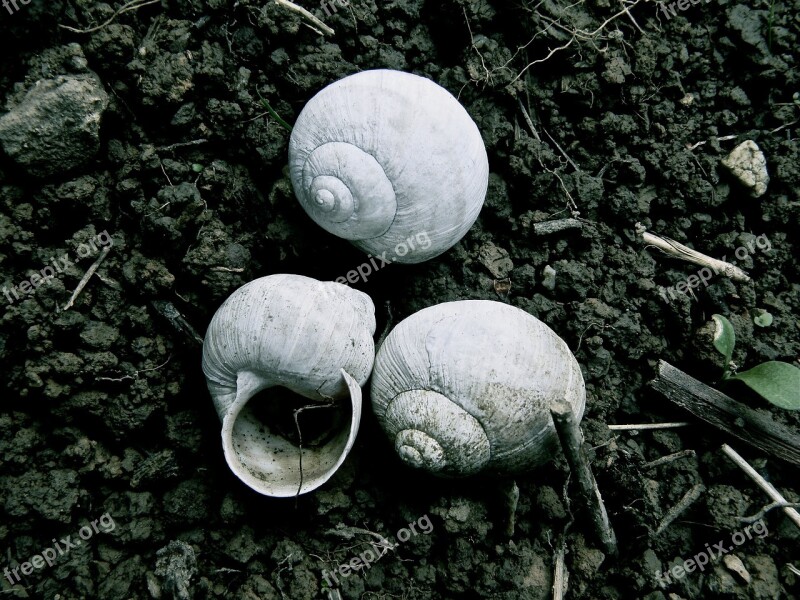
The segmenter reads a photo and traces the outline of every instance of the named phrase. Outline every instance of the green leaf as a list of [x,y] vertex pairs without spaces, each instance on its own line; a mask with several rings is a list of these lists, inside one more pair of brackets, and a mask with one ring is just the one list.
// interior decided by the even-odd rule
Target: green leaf
[[755,324],[761,327],[768,327],[772,324],[773,320],[773,316],[767,311],[763,309],[755,309],[758,313],[753,319]]
[[727,318],[719,314],[715,314],[711,316],[716,325],[713,341],[714,347],[726,358],[726,370],[732,358],[733,351],[735,344],[735,334],[733,326]]
[[740,380],[768,401],[777,406],[789,410],[800,410],[800,369],[791,364],[778,361],[771,361],[760,364],[749,370],[735,375],[730,378]]
[[193,163],[191,166],[192,170],[196,173],[201,173],[204,169],[203,165],[202,165],[198,163]]

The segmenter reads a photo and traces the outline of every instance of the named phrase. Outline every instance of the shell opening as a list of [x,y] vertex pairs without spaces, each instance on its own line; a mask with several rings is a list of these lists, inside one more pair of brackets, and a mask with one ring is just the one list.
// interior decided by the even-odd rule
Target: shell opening
[[[223,417],[222,436],[224,454],[229,467],[246,485],[263,494],[278,497],[288,497],[312,491],[327,481],[343,462],[353,445],[360,421],[361,407],[361,390],[357,382],[342,370],[350,395],[350,408],[347,403],[313,412],[316,423],[309,430],[307,421],[298,420],[303,443],[301,451],[294,419],[298,396],[287,397],[289,390],[265,386],[263,378],[252,372],[241,372],[237,380],[236,397]],[[346,416],[347,408],[353,411]],[[326,414],[330,420],[325,424]]]

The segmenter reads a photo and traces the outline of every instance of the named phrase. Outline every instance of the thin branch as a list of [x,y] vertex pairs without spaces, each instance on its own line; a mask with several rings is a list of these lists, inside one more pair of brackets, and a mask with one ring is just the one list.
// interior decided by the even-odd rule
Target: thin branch
[[707,256],[669,238],[647,232],[643,226],[637,223],[636,228],[637,234],[641,235],[644,242],[658,248],[667,254],[691,263],[704,267],[708,267],[716,273],[721,273],[733,280],[739,282],[747,282],[751,279],[743,270],[730,263]]
[[137,10],[145,6],[160,2],[162,0],[147,0],[143,2],[140,0],[132,0],[125,4],[106,21],[100,25],[88,29],[80,30],[67,25],[59,24],[59,27],[77,33],[82,34],[91,33],[105,27],[115,20],[117,16],[132,10]]
[[333,29],[327,25],[317,17],[306,9],[288,0],[275,0],[275,3],[301,15],[320,28],[324,32],[330,35],[334,35],[335,33]]
[[656,535],[660,534],[698,499],[706,489],[702,483],[698,483],[691,488],[681,499],[680,501],[669,510],[661,521],[655,533]]
[[664,423],[655,423],[633,424],[616,424],[608,425],[609,430],[619,431],[642,430],[653,430],[675,428],[684,427],[691,424],[687,422],[666,422]]
[[760,475],[746,460],[727,444],[723,444],[721,448],[726,455],[734,461],[773,501],[788,504],[781,508],[787,516],[800,528],[800,513],[794,508],[787,505],[789,504],[780,492]]
[[75,301],[99,266],[111,250],[112,246],[108,246],[102,249],[100,256],[96,260],[89,268],[79,283],[68,302],[62,310],[65,311],[72,307]]
[[800,503],[794,503],[775,501],[765,506],[757,513],[749,517],[741,517],[740,521],[744,523],[754,523],[760,520],[770,511],[776,508],[783,508],[787,507],[792,508],[800,508]]
[[651,469],[661,465],[670,463],[683,458],[696,456],[696,452],[692,448],[661,457],[645,464],[644,469]]

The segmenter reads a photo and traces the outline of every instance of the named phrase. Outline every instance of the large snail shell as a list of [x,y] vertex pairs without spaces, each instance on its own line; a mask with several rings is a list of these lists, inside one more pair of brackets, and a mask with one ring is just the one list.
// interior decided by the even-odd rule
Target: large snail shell
[[[375,330],[374,306],[367,295],[335,282],[321,282],[302,276],[280,274],[257,279],[236,290],[217,311],[210,324],[203,344],[203,370],[217,411],[222,421],[222,440],[225,457],[232,471],[246,484],[262,494],[286,497],[310,491],[326,482],[342,463],[353,445],[361,415],[361,386],[368,380],[374,361],[373,335]],[[350,396],[351,414],[346,426],[321,448],[302,447],[302,473],[300,450],[257,418],[249,401],[261,391],[274,386],[282,386],[304,397],[318,402]]]
[[494,301],[468,300],[440,304],[419,311],[397,325],[382,344],[376,358],[371,390],[374,412],[400,456],[407,464],[447,476],[462,476],[481,472],[510,473],[526,470],[545,462],[557,444],[549,408],[556,399],[567,399],[579,420],[585,407],[585,389],[579,365],[564,341],[542,322],[520,309]]
[[[314,221],[331,233],[348,240],[367,253],[406,263],[417,263],[437,256],[459,241],[475,221],[485,198],[488,184],[488,159],[478,128],[463,107],[448,91],[426,78],[398,71],[371,70],[346,77],[326,87],[307,103],[293,127],[289,149],[289,166],[294,190],[301,204]],[[431,242],[428,246],[418,244],[409,251],[407,239],[426,233]]]

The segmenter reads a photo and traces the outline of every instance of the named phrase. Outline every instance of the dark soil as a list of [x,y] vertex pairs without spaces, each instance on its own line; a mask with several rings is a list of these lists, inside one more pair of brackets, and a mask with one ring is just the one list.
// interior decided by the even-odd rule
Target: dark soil
[[[40,80],[79,79],[95,96],[90,106],[103,113],[99,128],[78,118],[91,103],[55,103],[38,117],[79,131],[55,140],[30,119],[19,122],[26,142],[0,156],[0,258],[3,286],[18,286],[66,254],[69,265],[31,293],[0,297],[0,357],[4,368],[0,439],[0,565],[2,598],[289,598],[550,598],[555,551],[564,540],[571,598],[799,598],[800,530],[777,509],[765,515],[761,532],[734,549],[748,577],[720,558],[704,569],[660,584],[656,576],[745,529],[739,518],[759,512],[769,499],[718,448],[728,441],[791,501],[800,501],[797,468],[750,448],[686,415],[646,387],[660,358],[715,386],[721,372],[706,325],[714,312],[728,316],[738,331],[734,363],[745,369],[767,360],[797,361],[800,354],[800,273],[799,2],[788,0],[691,2],[670,19],[651,2],[629,3],[630,17],[614,2],[389,1],[355,0],[329,17],[309,2],[336,34],[319,36],[294,13],[266,0],[163,0],[115,15],[123,2],[17,0],[18,10],[0,8],[3,54],[0,83],[6,113]],[[437,302],[469,298],[505,301],[540,318],[566,340],[582,366],[589,396],[583,426],[598,482],[619,540],[619,557],[605,555],[573,493],[564,458],[514,480],[438,481],[402,466],[367,408],[355,448],[339,472],[321,489],[293,500],[263,498],[239,482],[223,461],[218,421],[203,379],[198,338],[164,315],[170,307],[201,335],[221,302],[241,284],[270,273],[295,273],[332,281],[365,261],[363,253],[316,227],[295,200],[285,169],[289,134],[263,109],[259,94],[290,124],[317,90],[344,76],[370,68],[392,68],[428,76],[455,94],[477,122],[492,166],[488,197],[478,222],[458,245],[437,259],[414,266],[390,265],[355,286],[374,298],[381,332],[390,309],[394,322]],[[735,260],[753,279],[741,284],[720,276],[667,303],[658,291],[696,274],[698,267],[647,249],[635,232],[636,222],[718,259],[764,235],[772,247]],[[736,145],[754,139],[766,156],[771,182],[758,200],[719,163]],[[369,549],[379,535],[390,539],[413,522],[419,532],[366,570],[333,580],[323,576]],[[537,237],[533,223],[568,216],[572,197],[585,227]],[[800,413],[782,411],[732,385],[726,392],[795,429]],[[607,424],[691,420],[689,428],[638,432],[610,431]],[[663,517],[695,484],[703,484],[701,496],[662,533],[655,533]],[[80,280],[105,247],[111,249],[70,309],[63,310]],[[59,550],[58,559],[25,575],[21,565],[49,549]],[[697,454],[650,469],[644,463],[686,448]],[[775,321],[765,329],[753,323],[758,308],[770,311]],[[509,505],[516,484],[520,498],[512,521]]]

